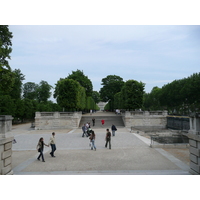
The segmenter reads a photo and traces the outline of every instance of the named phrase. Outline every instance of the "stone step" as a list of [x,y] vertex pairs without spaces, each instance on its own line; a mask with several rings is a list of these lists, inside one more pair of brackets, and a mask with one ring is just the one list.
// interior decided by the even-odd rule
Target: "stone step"
[[107,127],[111,127],[113,123],[116,127],[124,127],[124,123],[122,117],[123,116],[82,116],[79,126],[80,127],[84,126],[82,125],[88,122],[89,123],[93,126],[92,118],[93,119],[94,117],[95,121],[95,127],[102,127],[101,120],[104,119],[105,121],[105,122],[104,126]]

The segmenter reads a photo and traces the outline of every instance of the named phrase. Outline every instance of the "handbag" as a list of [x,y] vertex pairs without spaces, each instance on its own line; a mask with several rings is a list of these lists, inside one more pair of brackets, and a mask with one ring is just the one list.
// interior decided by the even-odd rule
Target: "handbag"
[[38,148],[38,152],[41,152],[40,148]]

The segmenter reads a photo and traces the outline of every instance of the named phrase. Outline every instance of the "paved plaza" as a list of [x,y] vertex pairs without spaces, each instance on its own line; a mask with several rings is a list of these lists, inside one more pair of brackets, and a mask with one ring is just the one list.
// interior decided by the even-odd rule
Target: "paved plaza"
[[[110,175],[190,175],[189,170],[189,164],[185,162],[177,156],[174,156],[170,150],[165,150],[161,148],[151,148],[149,139],[140,135],[135,132],[130,132],[130,130],[124,127],[117,128],[116,136],[111,138],[112,149],[105,148],[105,142],[106,128],[111,128],[106,126],[102,127],[92,127],[96,135],[96,140],[95,142],[97,149],[96,151],[90,149],[89,144],[89,139],[85,137],[83,139],[81,128],[70,130],[34,130],[30,128],[31,124],[18,125],[14,125],[13,128],[12,133],[17,142],[18,143],[13,144],[13,169],[14,175],[103,175],[101,174]],[[45,162],[37,161],[38,152],[36,150],[36,146],[40,137],[44,137],[44,142],[48,143],[52,132],[56,132],[56,145],[57,149],[55,153],[55,157],[50,157],[50,147],[45,146],[44,153]],[[105,113],[96,113],[91,117],[101,114]]]

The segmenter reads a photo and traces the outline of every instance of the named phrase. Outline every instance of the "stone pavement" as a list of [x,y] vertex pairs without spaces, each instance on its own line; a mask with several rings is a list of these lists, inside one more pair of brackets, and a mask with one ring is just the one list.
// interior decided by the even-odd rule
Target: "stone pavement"
[[[95,131],[96,137],[95,143],[98,151],[90,150],[89,143],[89,139],[85,137],[81,138],[82,132],[80,128],[72,130],[32,130],[28,124],[13,126],[12,134],[18,143],[13,144],[13,171],[15,175],[83,175],[103,175],[101,174],[110,175],[190,175],[189,170],[189,165],[182,161],[178,158],[161,148],[150,148],[150,140],[133,132],[131,134],[129,129],[125,128],[118,128],[115,137],[112,137],[111,141],[112,149],[105,148],[105,139],[106,129],[111,127],[91,128]],[[55,158],[51,157],[49,153],[51,148],[45,146],[44,156],[46,162],[37,161],[38,152],[36,150],[36,146],[40,137],[44,137],[44,142],[48,144],[52,131],[56,132],[56,143],[57,149],[55,153]]]

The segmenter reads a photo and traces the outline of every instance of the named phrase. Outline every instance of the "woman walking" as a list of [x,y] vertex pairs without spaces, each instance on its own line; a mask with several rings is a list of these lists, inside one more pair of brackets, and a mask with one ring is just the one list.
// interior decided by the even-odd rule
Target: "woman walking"
[[45,162],[43,153],[44,145],[49,147],[49,145],[47,145],[44,143],[44,139],[42,138],[40,138],[38,143],[37,148],[38,152],[40,152],[40,153],[37,159],[40,160],[40,157],[42,157],[42,161]]
[[92,133],[90,137],[89,137],[91,144],[92,142],[91,149],[92,151],[94,147],[95,151],[96,151],[95,140],[95,134],[93,130],[92,129]]

